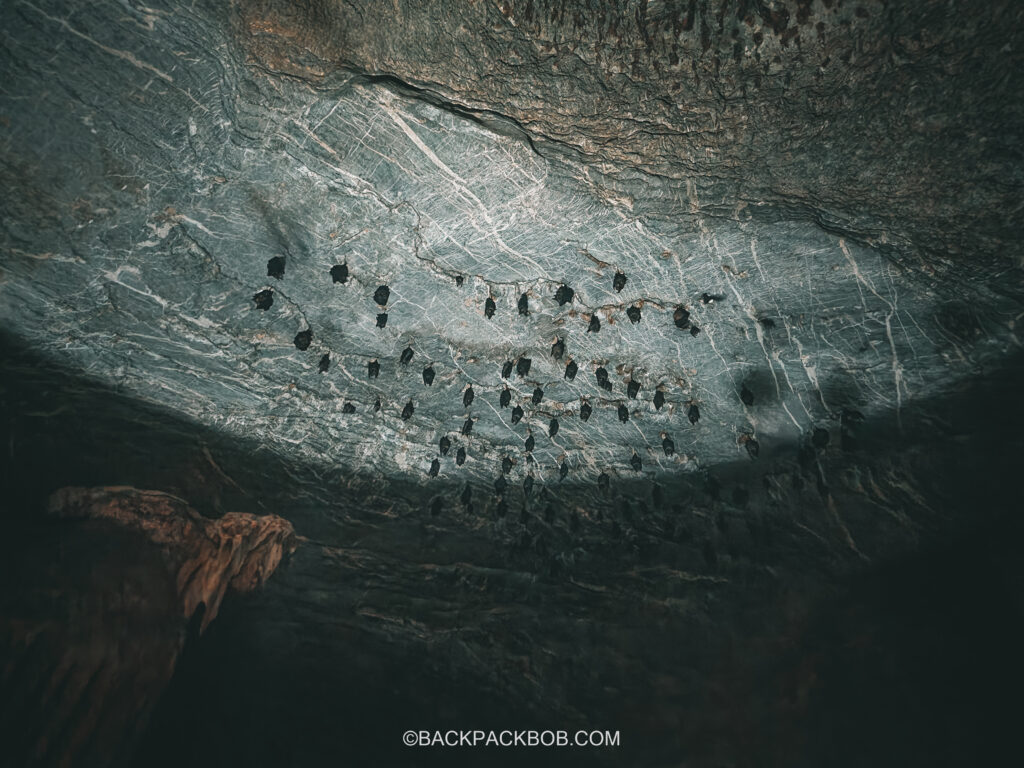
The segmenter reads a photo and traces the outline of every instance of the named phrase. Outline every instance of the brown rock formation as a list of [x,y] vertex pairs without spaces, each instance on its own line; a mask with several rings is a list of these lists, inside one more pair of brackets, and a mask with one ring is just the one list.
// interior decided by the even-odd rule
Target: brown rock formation
[[125,487],[96,488],[64,488],[52,495],[48,511],[57,521],[17,531],[5,541],[2,576],[5,585],[0,613],[0,684],[7,691],[0,713],[0,732],[10,764],[71,766],[117,763],[126,758],[170,678],[185,642],[190,618],[199,622],[199,632],[214,618],[229,587],[242,593],[262,585],[296,544],[291,524],[279,517],[232,513],[215,520],[203,518],[184,501],[168,494]]
[[295,550],[295,538],[291,523],[274,515],[259,517],[244,513],[229,513],[215,520],[202,517],[184,501],[168,494],[125,487],[108,487],[99,489],[65,488],[54,493],[50,501],[49,514],[61,518],[83,518],[111,520],[128,529],[139,531],[162,549],[166,564],[175,577],[182,615],[189,620],[200,605],[205,606],[201,629],[205,629],[216,615],[228,587],[244,593],[261,586],[274,571],[285,554]]

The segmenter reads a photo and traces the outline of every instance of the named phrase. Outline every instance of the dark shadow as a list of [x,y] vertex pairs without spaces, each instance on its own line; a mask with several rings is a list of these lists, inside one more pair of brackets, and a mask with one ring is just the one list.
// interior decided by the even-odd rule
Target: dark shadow
[[[490,487],[474,487],[472,512],[464,507],[460,479],[389,485],[327,466],[299,466],[259,443],[225,436],[58,368],[0,334],[3,516],[10,530],[34,526],[49,493],[66,485],[129,485],[179,494],[207,516],[233,510],[282,514],[309,539],[258,594],[229,597],[203,637],[192,637],[135,760],[138,765],[526,764],[691,765],[955,765],[990,760],[1012,745],[1017,708],[1011,695],[1024,681],[1018,653],[1022,569],[1012,554],[1022,532],[1016,516],[1021,451],[1020,355],[941,400],[915,404],[902,414],[902,434],[891,419],[857,421],[855,449],[836,437],[825,447],[798,443],[763,446],[760,455],[676,479],[615,478],[608,494],[568,481],[525,502],[520,484],[512,484],[501,520]],[[406,728],[572,728],[583,725],[622,731],[623,746],[616,750],[410,750],[400,743]],[[911,523],[896,521],[857,488],[888,471],[906,474],[921,497],[888,499]],[[868,563],[833,538],[821,547],[798,526],[829,532],[830,501],[840,503],[852,539],[875,556]],[[664,583],[663,569],[721,577],[722,583],[675,594]],[[359,611],[369,593],[410,621],[390,631]],[[471,564],[463,573],[421,584],[418,562]],[[357,548],[366,564],[352,567],[320,545]],[[531,667],[535,645],[559,655],[543,674]],[[671,601],[689,601],[687,610],[662,610]]]

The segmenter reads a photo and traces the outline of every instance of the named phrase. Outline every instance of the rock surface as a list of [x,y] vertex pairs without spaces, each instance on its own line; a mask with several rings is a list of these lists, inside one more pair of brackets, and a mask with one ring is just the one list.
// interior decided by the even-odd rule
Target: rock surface
[[[37,524],[47,495],[63,485],[155,487],[183,498],[215,523],[188,518],[206,543],[199,570],[174,566],[214,613],[227,582],[273,571],[281,546],[258,550],[262,570],[239,566],[222,515],[234,508],[281,515],[308,541],[258,594],[225,608],[174,685],[142,754],[182,765],[244,755],[251,764],[328,764],[342,749],[357,762],[411,759],[397,741],[405,728],[518,724],[621,729],[630,746],[574,758],[594,764],[793,765],[973,762],[999,717],[929,728],[936,707],[1000,697],[953,670],[947,699],[921,683],[951,658],[936,650],[923,668],[900,664],[927,639],[892,617],[902,611],[973,659],[996,628],[965,607],[970,584],[1007,615],[1019,616],[1018,569],[1006,564],[1021,451],[1022,163],[1021,4],[1009,1],[706,0],[346,3],[335,0],[70,4],[20,0],[0,10],[0,310],[5,492],[19,524]],[[933,611],[932,581],[950,599],[955,632]],[[1014,680],[1020,666],[994,651],[984,669]],[[425,764],[473,764],[474,754],[418,753]],[[189,716],[215,671],[225,690]],[[173,736],[185,730],[222,746],[223,755]],[[909,586],[880,601],[877,574]],[[930,580],[948,558],[964,580]],[[881,720],[915,712],[892,738]],[[822,733],[832,729],[848,757],[835,757]],[[233,711],[229,732],[209,725]]]
[[5,760],[18,765],[103,765],[124,761],[132,752],[173,672],[191,624],[197,637],[216,616],[227,589],[243,593],[261,586],[295,544],[291,524],[278,517],[230,513],[217,520],[203,519],[183,501],[165,493],[124,488],[64,488],[52,495],[48,512],[60,523],[18,529],[4,542],[3,573],[4,593],[0,603],[0,677],[5,692],[0,707]]
[[[926,400],[1005,356],[1014,344],[1021,285],[1012,247],[1019,239],[969,206],[1002,215],[1020,188],[1016,163],[1001,178],[976,176],[996,167],[978,153],[999,152],[999,137],[978,136],[972,152],[959,152],[948,122],[965,114],[1020,136],[1012,82],[986,79],[990,68],[1008,69],[999,48],[970,53],[982,59],[972,109],[948,101],[963,91],[946,83],[924,122],[947,143],[939,146],[901,128],[913,110],[865,132],[845,123],[838,104],[886,97],[874,87],[883,78],[911,100],[928,99],[899,55],[903,20],[890,18],[884,54],[864,52],[859,66],[842,61],[884,18],[837,6],[826,11],[829,33],[786,34],[818,24],[811,16],[765,30],[751,3],[736,7],[741,46],[752,46],[715,78],[701,77],[694,50],[716,14],[695,5],[658,34],[678,37],[676,76],[654,77],[662,58],[631,47],[641,63],[580,58],[570,45],[545,55],[545,43],[603,15],[522,10],[526,18],[556,18],[528,34],[509,5],[475,4],[470,17],[412,6],[391,25],[369,17],[360,28],[344,4],[311,4],[311,19],[289,5],[121,9],[99,6],[67,13],[32,3],[16,3],[8,10],[4,262],[0,321],[26,343],[135,395],[240,435],[256,435],[284,451],[375,477],[420,482],[430,469],[439,436],[461,432],[467,415],[481,420],[465,439],[466,467],[444,463],[438,477],[489,485],[502,451],[521,450],[526,430],[560,416],[560,433],[533,452],[538,476],[550,484],[563,457],[580,483],[593,487],[600,471],[629,474],[632,451],[647,455],[651,475],[670,476],[745,458],[745,433],[770,453],[853,409],[868,417],[901,413],[910,400]],[[386,52],[404,35],[403,51],[453,89],[494,82],[491,99],[515,114],[480,117],[394,82],[399,76],[423,85]],[[759,81],[764,67],[769,84],[795,70],[832,96],[833,110],[776,114],[782,95]],[[526,356],[535,364],[509,384],[527,416],[514,426],[498,408],[502,361]],[[970,189],[955,217],[925,193],[899,189],[905,178],[936,191],[956,172]],[[664,389],[669,407],[656,412],[646,397],[633,407],[640,421],[615,418],[632,377],[647,392]],[[533,133],[610,147],[592,156],[540,150]],[[799,119],[802,131],[843,130],[853,137],[830,159],[827,135],[803,146],[788,128]],[[627,13],[610,37],[644,40],[661,18]],[[398,358],[407,346],[437,378],[428,389]],[[476,45],[454,57],[443,29],[457,21]],[[549,350],[557,339],[584,374],[571,382]],[[984,227],[970,258],[954,260],[967,226]],[[659,456],[657,434],[678,432],[680,449],[672,461]],[[704,87],[736,81],[756,94],[739,101]],[[844,88],[833,87],[813,62],[834,57]],[[712,105],[722,133],[687,125]],[[955,47],[966,27],[949,18],[947,47]],[[600,406],[586,425],[576,417],[583,399]],[[1016,34],[991,8],[992,34]],[[873,157],[854,179],[849,152]],[[704,419],[693,429],[682,414],[697,402]],[[601,365],[613,373],[606,391],[590,375]],[[473,406],[463,406],[460,394],[468,383],[481,393]],[[563,283],[573,288],[575,300],[561,306],[555,296]],[[519,88],[534,95],[530,113],[511,94]],[[559,62],[567,56],[579,66],[563,83]],[[508,53],[507,78],[485,76]],[[663,137],[649,125],[662,121],[684,134]],[[62,88],[39,90],[40,79],[53,75]],[[349,268],[344,284],[330,277],[339,263]],[[753,409],[740,398],[743,386],[758,395]],[[52,50],[56,57],[35,68],[38,50]],[[690,313],[685,328],[673,322],[678,306]],[[769,57],[746,38],[764,34]],[[765,216],[750,214],[748,198],[764,204]],[[874,130],[904,143],[878,145]],[[490,320],[483,315],[488,296],[499,308]],[[882,228],[882,207],[900,226]],[[547,395],[538,405],[529,396],[538,384]],[[381,364],[377,378],[364,373],[371,359]],[[851,206],[872,223],[855,227]],[[621,271],[629,282],[616,292],[613,275]],[[797,158],[773,171],[773,156]],[[387,288],[385,314],[373,298]],[[916,196],[912,216],[900,194]],[[763,101],[776,106],[754,121]],[[586,330],[596,314],[602,331]],[[260,310],[266,290],[276,299]]]
[[126,529],[138,531],[163,550],[165,561],[175,578],[175,584],[183,618],[190,619],[199,607],[204,607],[200,632],[215,618],[228,588],[241,592],[248,592],[262,585],[278,566],[284,556],[293,552],[296,545],[292,524],[277,516],[258,517],[245,513],[229,513],[215,520],[203,518],[183,501],[163,493],[123,487],[97,489],[63,488],[50,498],[49,514],[60,519],[84,518],[109,520]]

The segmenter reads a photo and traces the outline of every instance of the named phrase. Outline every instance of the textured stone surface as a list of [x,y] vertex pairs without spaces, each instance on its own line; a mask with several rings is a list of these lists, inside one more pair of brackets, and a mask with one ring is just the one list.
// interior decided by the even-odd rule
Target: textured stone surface
[[274,571],[284,557],[294,551],[296,544],[291,524],[276,516],[257,517],[246,513],[229,513],[215,520],[206,519],[188,507],[184,501],[160,492],[148,492],[126,487],[91,489],[69,487],[59,490],[50,499],[48,514],[61,519],[89,518],[110,520],[127,529],[140,531],[147,539],[165,550],[165,559],[174,576],[183,618],[190,619],[202,605],[203,609],[200,631],[204,630],[216,616],[228,588],[241,592],[247,592],[260,587]]
[[213,621],[228,589],[243,593],[261,586],[295,544],[290,524],[278,517],[230,513],[216,521],[202,518],[184,502],[166,493],[120,488],[64,488],[52,495],[48,506],[49,526],[9,527],[3,550],[4,593],[0,607],[0,676],[4,690],[0,714],[5,760],[15,765],[103,765],[128,759],[171,677],[192,621],[196,637]]
[[[530,429],[539,433],[534,475],[549,483],[564,456],[574,477],[593,485],[600,471],[629,475],[633,449],[655,476],[746,458],[739,436],[752,434],[767,453],[852,408],[867,416],[899,412],[910,398],[925,399],[1006,353],[1018,304],[994,292],[1019,289],[1019,281],[949,283],[827,231],[795,213],[789,220],[723,219],[682,194],[685,183],[715,177],[714,165],[687,168],[673,199],[661,199],[644,165],[616,165],[652,215],[585,177],[616,158],[571,165],[538,153],[531,143],[339,67],[301,81],[255,66],[272,54],[256,42],[293,38],[270,11],[212,9],[127,14],[114,5],[70,14],[26,3],[13,5],[7,43],[6,212],[3,322],[38,347],[146,399],[240,434],[255,435],[305,457],[379,477],[423,478],[441,434],[460,432],[467,416],[479,420],[466,440],[467,466],[444,461],[440,476],[490,484],[505,453],[518,456],[517,481],[526,475],[521,448]],[[516,426],[498,404],[502,361],[526,355],[534,364],[509,384],[528,415]],[[858,192],[828,161],[791,149],[838,193],[856,200]],[[549,351],[558,338],[583,373],[571,383]],[[377,328],[377,286],[389,285],[388,325]],[[737,174],[754,179],[762,156],[752,150]],[[679,305],[687,307],[695,337],[671,321]],[[666,458],[660,448],[662,430],[677,437],[678,453]],[[575,301],[560,307],[553,296],[563,282],[575,289]],[[601,364],[613,374],[608,393],[589,375]],[[576,418],[582,397],[599,406],[586,425]],[[329,276],[335,264],[348,264],[350,279],[340,284]],[[269,288],[276,300],[261,312],[252,297]],[[778,116],[767,118],[776,141],[789,140]],[[480,393],[473,407],[464,407],[461,392],[472,383]],[[683,412],[693,400],[703,420],[692,428]],[[586,137],[598,129],[570,122],[563,130]],[[429,363],[437,376],[429,389],[421,384],[420,371]],[[668,407],[656,413],[650,398],[663,387]],[[642,383],[641,398],[628,402],[629,377]],[[738,143],[711,136],[704,142],[734,152]],[[552,416],[561,420],[557,439],[543,437]],[[611,287],[616,269],[629,278],[621,293]],[[58,58],[39,63],[34,54],[48,45]],[[627,423],[614,416],[620,403],[636,413]],[[586,318],[597,313],[603,329],[588,334]],[[489,322],[482,314],[489,294],[498,308]],[[515,310],[524,291],[531,299],[526,317]],[[894,162],[875,146],[873,167]],[[539,384],[547,396],[535,407],[529,395]],[[750,407],[739,396],[745,383],[756,396]],[[397,359],[408,345],[415,355],[405,367]],[[38,95],[41,77],[61,84]],[[632,306],[643,306],[639,323],[626,319]],[[411,399],[416,414],[406,422],[400,413]],[[814,203],[825,217],[832,208],[824,197]],[[548,92],[537,73],[530,92]],[[326,353],[331,366],[320,376],[317,363]],[[381,364],[377,379],[366,373],[371,361]],[[782,198],[763,196],[777,212]],[[981,170],[970,157],[959,168]],[[983,95],[997,99],[998,82]]]
[[[30,515],[41,497],[63,484],[128,484],[179,494],[214,517],[237,507],[284,516],[308,542],[258,595],[212,626],[208,653],[174,696],[200,699],[205,670],[218,666],[242,690],[248,663],[277,669],[269,708],[307,741],[297,750],[318,763],[337,746],[325,736],[338,711],[348,714],[347,741],[367,762],[423,721],[470,726],[470,713],[499,725],[618,727],[633,736],[626,763],[823,765],[828,743],[807,737],[845,696],[841,673],[851,653],[868,681],[887,660],[811,628],[883,610],[850,582],[906,557],[914,574],[936,568],[928,553],[981,530],[999,530],[1020,455],[1021,8],[1014,2],[12,2],[4,6],[0,57],[0,324],[2,324],[7,495]],[[966,756],[956,746],[978,741],[975,731],[950,729],[927,755]],[[845,735],[853,757],[906,757],[900,750]],[[296,752],[272,753],[262,730],[234,723],[248,735],[252,762]],[[214,759],[188,743],[150,743],[151,754]],[[901,606],[917,604],[919,592],[901,592]],[[888,619],[866,622],[887,638]]]
[[1010,73],[1020,62],[1020,7],[1013,2],[971,3],[822,0],[675,0],[617,3],[530,0],[466,3],[396,3],[390,14],[375,14],[357,4],[323,1],[301,5],[266,0],[240,4],[239,34],[254,60],[270,70],[317,81],[344,66],[410,83],[486,121],[498,114],[513,119],[539,148],[585,161],[588,171],[577,176],[592,193],[635,214],[677,218],[680,207],[728,218],[797,216],[876,243],[916,247],[950,256],[982,253],[1006,259],[1005,241],[1016,237],[1012,216],[1020,183],[1020,86]]

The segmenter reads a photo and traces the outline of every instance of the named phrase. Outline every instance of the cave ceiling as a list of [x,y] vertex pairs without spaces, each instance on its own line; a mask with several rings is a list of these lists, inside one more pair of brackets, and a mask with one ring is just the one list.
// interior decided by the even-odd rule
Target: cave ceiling
[[[987,246],[1008,224],[1012,180],[986,178],[1008,140],[986,112],[1005,109],[998,94],[944,90],[939,103],[913,67],[941,56],[926,26],[942,16],[907,12],[887,39],[870,33],[893,9],[807,4],[788,22],[740,2],[680,15],[665,2],[597,12],[510,2],[468,4],[463,15],[414,2],[383,19],[339,3],[154,8],[119,4],[70,8],[16,2],[6,42],[4,326],[41,351],[144,400],[312,461],[372,476],[424,482],[444,434],[452,441],[437,477],[490,485],[505,455],[514,457],[516,480],[555,486],[563,460],[574,482],[596,486],[597,475],[634,476],[633,453],[652,479],[748,459],[751,439],[766,454],[836,424],[844,409],[864,417],[895,416],[999,359],[1015,341],[1016,284],[1002,279],[1014,256]],[[996,58],[965,52],[949,78],[976,76],[976,67],[1010,69]],[[531,367],[503,376],[504,364],[524,358]],[[957,100],[977,101],[966,126]],[[973,238],[978,255],[959,253]]]
[[[798,560],[833,575],[916,545],[960,515],[942,508],[958,439],[972,445],[972,415],[958,398],[982,378],[1005,384],[1020,360],[1021,7],[1015,3],[794,1],[494,2],[116,2],[83,4],[20,0],[3,4],[0,60],[0,324],[9,343],[69,376],[206,431],[242,455],[270,456],[297,470],[254,504],[291,520],[302,542],[279,598],[304,617],[369,600],[349,621],[417,648],[426,631],[459,632],[428,605],[467,600],[479,631],[498,635],[486,613],[540,576],[568,573],[599,596],[595,622],[608,623],[640,594],[658,594],[672,627],[716,622],[711,602],[741,576],[767,585],[786,567],[802,583]],[[583,641],[567,618],[546,645],[540,627],[556,613],[579,611],[573,586],[550,586],[547,608],[516,608],[509,620],[549,651]],[[634,651],[633,625],[620,645],[619,681],[657,669],[656,651]],[[421,580],[430,561],[470,574],[452,596]],[[540,683],[508,682],[515,701],[537,701]],[[586,706],[567,694],[550,705],[580,718]],[[402,586],[400,598],[376,582],[384,569]]]

